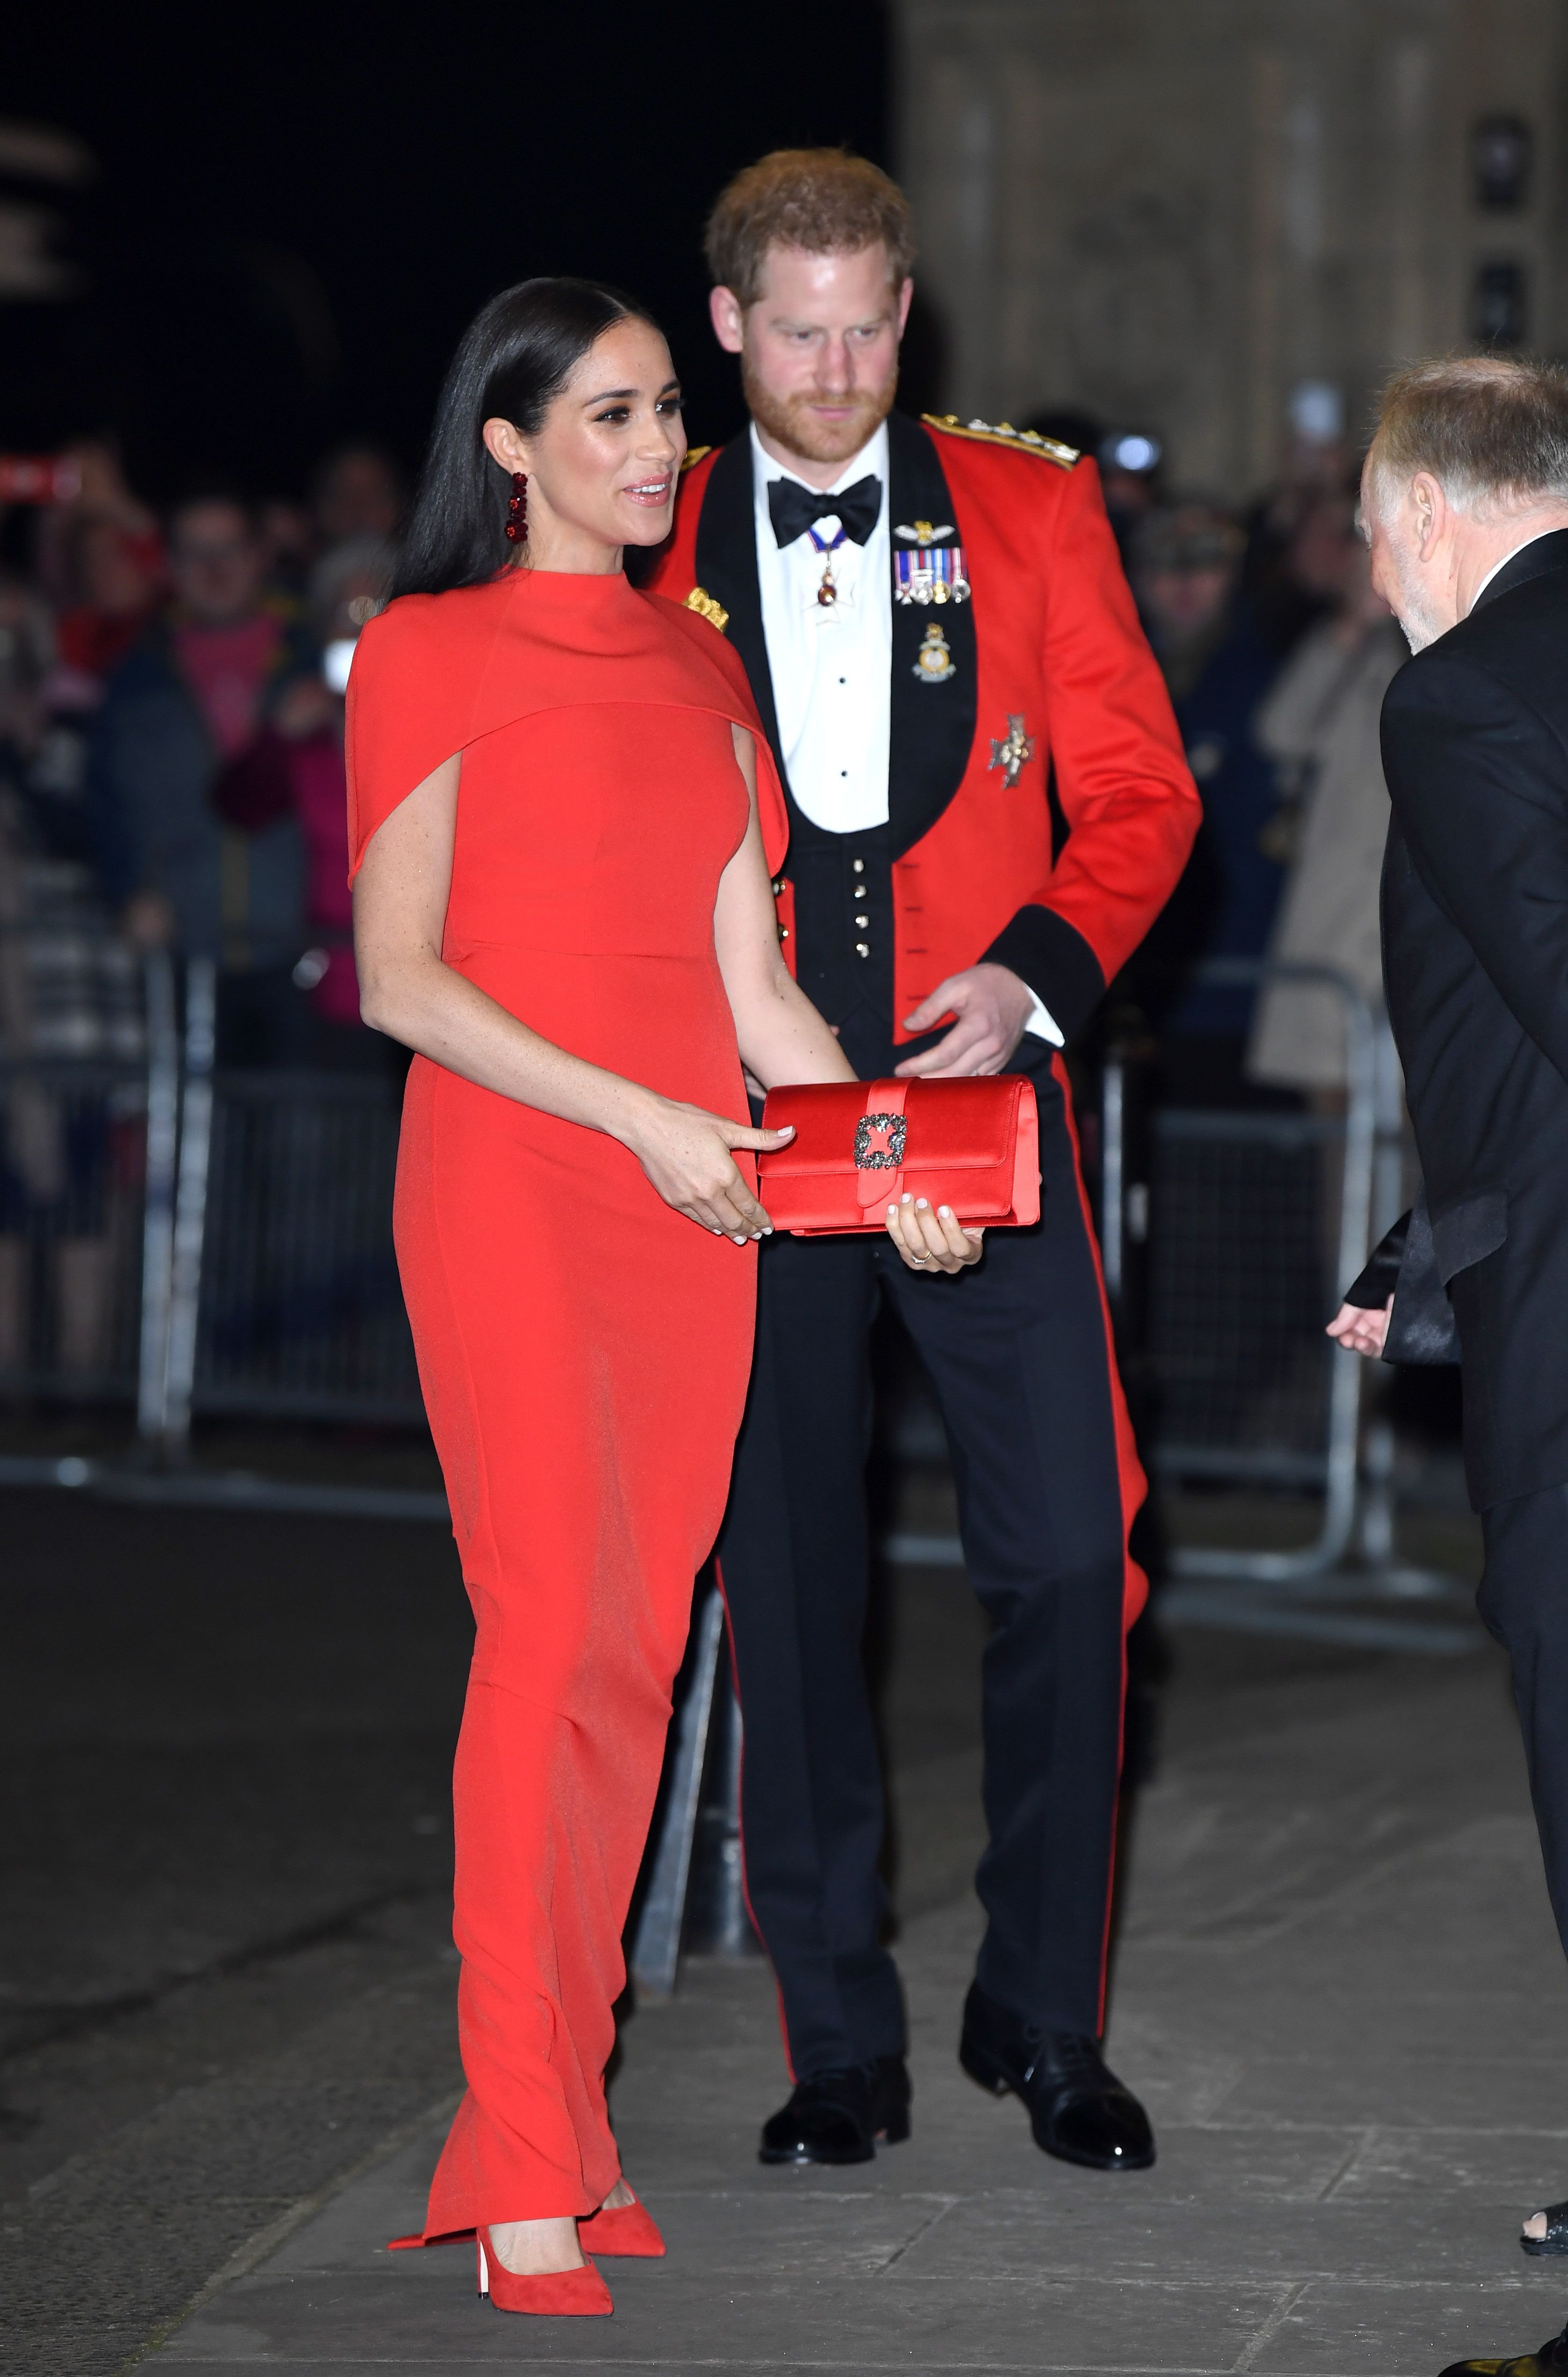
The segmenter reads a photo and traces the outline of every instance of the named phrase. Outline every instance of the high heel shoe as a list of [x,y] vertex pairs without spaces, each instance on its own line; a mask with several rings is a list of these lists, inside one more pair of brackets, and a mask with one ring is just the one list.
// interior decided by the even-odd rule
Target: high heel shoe
[[578,2238],[586,2252],[607,2257],[664,2257],[667,2249],[655,2221],[641,2203],[636,2200],[624,2206],[604,2207],[578,2222]]
[[591,2261],[566,2271],[522,2275],[507,2270],[492,2245],[489,2228],[476,2230],[479,2294],[489,2298],[498,2311],[544,2316],[609,2316],[614,2309],[610,2292]]

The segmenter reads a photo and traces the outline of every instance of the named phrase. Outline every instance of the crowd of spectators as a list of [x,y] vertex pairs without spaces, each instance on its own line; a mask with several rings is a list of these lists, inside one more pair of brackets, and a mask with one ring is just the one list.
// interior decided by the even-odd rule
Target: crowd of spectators
[[[1277,482],[1251,506],[1166,487],[1153,439],[1109,434],[1087,418],[1044,417],[1034,425],[1098,449],[1112,520],[1144,623],[1167,680],[1204,808],[1204,826],[1179,889],[1120,987],[1157,1033],[1162,1095],[1172,1103],[1214,1106],[1283,1098],[1330,1107],[1343,1098],[1346,1070],[1343,1006],[1336,993],[1300,983],[1213,985],[1196,979],[1205,960],[1285,961],[1334,967],[1373,1002],[1381,998],[1377,887],[1388,811],[1377,737],[1383,693],[1408,651],[1399,629],[1371,588],[1368,555],[1357,526],[1359,460],[1347,446],[1336,392],[1310,383],[1296,394]],[[1141,450],[1145,467],[1129,471],[1126,457]]]
[[[125,954],[156,947],[214,959],[220,971],[220,1061],[244,1065],[374,1064],[386,1057],[359,1022],[343,862],[342,696],[354,637],[385,591],[407,491],[395,464],[372,444],[354,442],[326,457],[303,498],[255,504],[220,484],[192,487],[159,519],[130,492],[110,446],[88,444],[70,456],[66,498],[6,521],[0,580],[0,938],[37,907],[77,914],[83,934],[53,937],[56,961],[4,969],[0,1032],[18,1053],[89,1055],[124,1043]],[[1168,680],[1206,813],[1188,873],[1137,964],[1131,986],[1162,1036],[1170,1095],[1207,1103],[1256,1089],[1323,1092],[1343,1080],[1337,1021],[1321,993],[1205,986],[1193,979],[1204,958],[1324,960],[1376,992],[1376,854],[1384,827],[1376,711],[1403,644],[1372,591],[1355,520],[1355,472],[1328,389],[1296,402],[1277,483],[1251,508],[1165,487],[1153,437],[1110,433],[1085,414],[1042,416],[1036,425],[1094,450],[1142,616]],[[85,926],[96,915],[101,945],[117,935],[119,953],[88,958]]]
[[[343,695],[353,639],[386,592],[406,492],[396,465],[371,445],[347,445],[323,461],[306,501],[257,504],[222,484],[192,486],[159,519],[130,492],[110,447],[92,443],[65,457],[62,499],[6,522],[6,566],[0,579],[0,910],[12,925],[69,906],[79,930],[27,936],[32,955],[0,997],[0,1029],[12,1054],[89,1057],[109,1053],[124,1001],[80,955],[89,942],[212,958],[219,969],[219,1062],[257,1066],[376,1063],[377,1043],[359,1025],[344,873]],[[69,938],[78,962],[63,969],[59,953]]]
[[[407,491],[396,464],[370,442],[350,442],[324,459],[303,498],[258,503],[220,484],[192,486],[159,517],[130,490],[110,444],[88,443],[63,459],[53,501],[0,511],[0,1056],[14,1060],[135,1060],[140,1052],[139,963],[150,949],[216,962],[220,1065],[382,1069],[398,1054],[360,1022],[345,868],[343,698],[354,639],[386,591]],[[1111,433],[1085,415],[1043,415],[1032,425],[1094,450],[1140,612],[1167,679],[1205,808],[1204,827],[1182,885],[1120,988],[1155,1030],[1166,1098],[1203,1105],[1343,1095],[1344,1033],[1334,997],[1301,985],[1219,987],[1194,979],[1206,958],[1281,958],[1335,965],[1374,998],[1379,987],[1377,880],[1387,809],[1376,738],[1381,696],[1405,651],[1399,632],[1372,591],[1355,516],[1355,464],[1324,391],[1296,411],[1277,484],[1251,507],[1167,487],[1153,437]],[[13,1081],[0,1136],[0,1372],[15,1368],[28,1305],[19,1248],[44,1221],[64,1338],[86,1370],[101,1334],[113,1155],[101,1099],[74,1120],[67,1102]]]
[[127,1180],[140,1161],[134,1093],[120,1127],[112,1075],[143,1057],[142,958],[150,950],[216,963],[219,1063],[251,1067],[386,1068],[398,1053],[360,1023],[346,875],[343,699],[354,637],[386,595],[407,491],[393,461],[369,443],[348,444],[324,459],[305,501],[259,504],[219,483],[191,487],[160,518],[130,490],[112,446],[93,441],[62,457],[53,474],[53,501],[16,504],[0,520],[0,1056],[9,1071],[0,1124],[0,1374],[25,1374],[41,1309],[50,1310],[57,1368],[89,1379],[103,1369]]

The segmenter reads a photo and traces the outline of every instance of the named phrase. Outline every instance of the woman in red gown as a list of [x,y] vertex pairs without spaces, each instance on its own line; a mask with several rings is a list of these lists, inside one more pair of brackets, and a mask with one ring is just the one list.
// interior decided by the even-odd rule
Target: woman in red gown
[[[746,1124],[741,1058],[764,1083],[851,1078],[837,1044],[782,965],[769,879],[784,841],[783,800],[739,660],[707,618],[627,586],[621,548],[664,537],[685,439],[665,340],[631,302],[583,282],[536,281],[504,293],[471,327],[449,375],[395,599],[362,638],[348,693],[357,955],[366,1020],[418,1051],[409,1077],[395,1211],[401,1276],[478,1633],[455,1771],[460,2039],[469,2084],[434,2180],[422,2240],[478,2230],[481,2285],[506,2309],[604,2312],[611,2298],[583,2252],[662,2252],[656,2228],[623,2181],[602,2084],[624,1971],[620,1940],[649,1823],[693,1586],[720,1523],[751,1356],[756,1238],[767,1229],[750,1153],[780,1141]],[[939,1267],[974,1259],[956,1232]]]

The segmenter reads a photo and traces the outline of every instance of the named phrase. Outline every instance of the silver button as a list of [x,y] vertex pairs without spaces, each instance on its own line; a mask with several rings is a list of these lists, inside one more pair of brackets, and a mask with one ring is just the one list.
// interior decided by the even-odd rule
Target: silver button
[[869,926],[869,914],[857,914],[854,919],[855,926],[859,928],[863,929]]
[[852,861],[853,871],[860,873],[863,872],[863,860],[857,858]]
[[870,953],[869,945],[863,942],[858,942],[855,946],[855,954],[861,959],[869,958]]

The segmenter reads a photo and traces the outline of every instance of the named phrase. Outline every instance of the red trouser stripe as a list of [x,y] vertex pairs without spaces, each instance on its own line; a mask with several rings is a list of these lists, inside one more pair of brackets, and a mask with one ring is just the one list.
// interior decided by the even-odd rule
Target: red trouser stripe
[[[1111,1319],[1105,1293],[1099,1247],[1083,1177],[1081,1153],[1065,1058],[1060,1052],[1052,1059],[1052,1072],[1062,1091],[1066,1125],[1072,1143],[1081,1211],[1093,1260],[1105,1327],[1107,1364],[1115,1429],[1124,1547],[1123,1643],[1122,1667],[1122,1700],[1118,1726],[1118,1776],[1122,1770],[1124,1744],[1127,1667],[1125,1638],[1148,1602],[1147,1578],[1130,1552],[1131,1525],[1147,1495],[1147,1482],[1138,1454],[1117,1366]],[[1110,1935],[1115,1880],[1117,1844],[1114,1837],[1107,1881],[1099,1992],[1099,2023],[1103,2033],[1109,1970]]]

